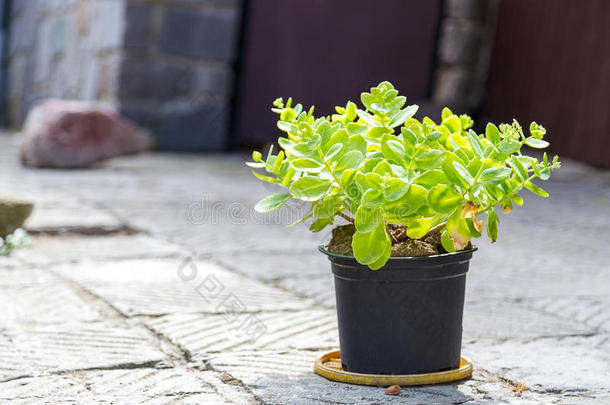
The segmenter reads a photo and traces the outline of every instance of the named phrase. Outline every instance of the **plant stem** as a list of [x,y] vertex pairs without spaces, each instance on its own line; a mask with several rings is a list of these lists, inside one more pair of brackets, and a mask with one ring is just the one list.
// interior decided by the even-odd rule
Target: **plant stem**
[[355,219],[347,215],[342,212],[339,211],[335,214],[343,218],[353,224]]

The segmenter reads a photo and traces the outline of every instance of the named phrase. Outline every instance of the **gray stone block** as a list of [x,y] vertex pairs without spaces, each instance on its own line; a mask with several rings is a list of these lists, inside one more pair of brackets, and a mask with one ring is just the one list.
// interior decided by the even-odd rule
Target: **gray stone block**
[[218,12],[195,13],[191,11],[172,9],[167,9],[163,17],[159,47],[161,52],[169,54],[194,58],[227,60],[232,59],[234,55],[237,37],[238,19],[236,13],[228,11]]
[[[38,325],[60,323],[68,319],[75,321],[92,321],[100,319],[100,315],[95,311],[84,301],[65,283],[56,278],[46,282],[26,285],[18,288],[14,285],[7,287],[0,287],[0,308],[2,308],[2,315],[0,319],[0,329],[13,328],[25,325]],[[20,271],[22,275],[33,270],[21,268]],[[0,271],[1,276],[7,271]]]
[[34,236],[32,245],[29,249],[15,251],[14,254],[17,259],[21,259],[24,263],[41,266],[60,263],[77,262],[87,260],[113,260],[129,258],[160,257],[173,257],[184,253],[181,249],[171,244],[143,235],[115,235],[82,237],[84,236],[53,236]]
[[470,85],[472,81],[472,72],[468,67],[460,66],[447,66],[438,69],[433,98],[437,104],[442,105],[456,106],[463,108],[467,105]]
[[591,391],[609,393],[610,385],[606,376],[610,374],[610,363],[607,348],[597,348],[595,337],[582,336],[564,337],[548,336],[550,337],[531,340],[514,339],[503,342],[482,340],[472,344],[466,344],[464,348],[477,363],[483,365],[488,370],[502,375],[511,380],[521,382],[534,391],[563,394],[577,394],[589,396]]
[[257,403],[252,397],[238,387],[223,384],[219,375],[211,371],[196,373],[189,369],[183,367],[179,368],[158,370],[153,368],[147,368],[112,370],[94,370],[82,372],[78,375],[70,374],[45,376],[34,378],[26,378],[0,383],[0,401],[46,404],[61,403],[114,404],[128,404],[143,403],[160,405],[179,404],[252,404]]
[[439,58],[442,63],[451,64],[472,64],[477,60],[482,39],[483,33],[482,29],[467,21],[463,21],[454,19],[446,19],[442,25],[440,46],[439,49]]
[[190,66],[176,64],[172,65],[160,63],[151,58],[145,57],[125,57],[121,62],[119,81],[118,97],[127,100],[162,100],[170,98],[181,97],[187,95],[191,89],[188,85],[192,80],[193,70]]
[[489,0],[446,0],[445,5],[446,15],[452,18],[468,19],[479,22],[483,22],[486,20],[491,1]]
[[320,310],[316,309],[293,312],[265,312],[257,314],[245,314],[234,322],[229,322],[223,315],[185,314],[173,314],[158,318],[147,320],[146,324],[156,332],[168,337],[172,342],[188,352],[193,357],[207,353],[240,350],[299,349],[303,350],[326,349],[333,349],[339,346],[336,314],[334,310]]
[[31,217],[26,221],[25,228],[32,231],[43,232],[77,231],[83,233],[100,233],[111,232],[123,229],[124,225],[106,211],[95,208],[67,200],[57,200],[55,201],[43,201],[37,205]]
[[94,262],[56,267],[58,272],[82,285],[88,290],[101,297],[127,316],[144,315],[162,315],[174,312],[189,313],[210,313],[234,316],[262,311],[300,310],[311,306],[311,301],[298,298],[292,294],[226,271],[211,263],[202,261],[188,261],[184,259],[158,259],[126,260],[104,263]]
[[131,55],[123,58],[121,62],[120,69],[118,96],[126,103],[133,101],[143,100],[147,102],[165,102],[171,99],[185,99],[191,104],[196,104],[208,94],[217,94],[218,101],[222,103],[231,89],[232,72],[228,66],[200,66],[177,62],[162,61],[152,57]]
[[150,41],[150,37],[152,30],[151,20],[152,10],[151,4],[139,3],[130,2],[126,5],[125,16],[125,25],[123,37],[123,47],[131,51],[135,50],[144,51],[151,45]]
[[228,143],[228,128],[230,113],[230,108],[223,104],[202,104],[189,111],[180,111],[163,116],[157,134],[157,142],[159,147],[164,150],[187,151],[207,150],[215,151],[224,150]]
[[70,322],[60,324],[31,326],[26,328],[14,328],[0,333],[0,380],[25,376],[36,376],[56,372],[96,368],[125,367],[156,363],[166,358],[165,354],[159,351],[152,342],[149,335],[143,329],[136,329],[120,322]]

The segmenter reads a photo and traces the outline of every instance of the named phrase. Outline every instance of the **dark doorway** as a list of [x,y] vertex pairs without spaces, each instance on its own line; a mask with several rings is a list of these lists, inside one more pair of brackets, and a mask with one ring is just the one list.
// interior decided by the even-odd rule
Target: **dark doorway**
[[496,35],[487,87],[486,100],[484,111],[494,121],[511,121],[514,116],[524,125],[535,119],[547,128],[552,150],[559,154],[586,161],[601,167],[610,168],[610,0],[575,1],[571,0],[505,0],[500,3]]
[[292,96],[294,100],[308,106],[315,105],[317,115],[332,114],[334,105],[343,105],[349,99],[359,102],[359,93],[385,80],[390,80],[411,103],[429,97],[432,79],[441,1],[437,0],[379,0],[375,1],[355,0],[250,0],[242,46],[242,60],[238,85],[236,119],[233,143],[239,146],[261,145],[276,139],[278,134],[275,124],[276,116],[268,110],[275,98]]

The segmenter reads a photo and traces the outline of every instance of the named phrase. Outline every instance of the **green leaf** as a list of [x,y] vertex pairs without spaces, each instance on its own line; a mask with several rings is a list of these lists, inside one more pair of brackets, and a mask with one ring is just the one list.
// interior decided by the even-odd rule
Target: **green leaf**
[[318,200],[325,196],[330,191],[332,184],[332,180],[309,176],[302,177],[295,181],[290,187],[290,193],[296,198],[310,202]]
[[517,194],[511,196],[511,200],[515,203],[520,206],[522,206],[524,201],[523,202],[523,198]]
[[462,130],[461,123],[459,119],[456,115],[453,115],[448,117],[442,121],[442,125],[446,127],[450,130],[451,133],[461,134]]
[[484,170],[479,177],[479,183],[487,185],[496,185],[501,183],[508,179],[513,170],[503,167],[495,168],[497,167],[493,167]]
[[524,182],[524,186],[529,190],[535,194],[546,198],[547,197],[549,196],[548,192],[547,192],[533,183],[529,182]]
[[357,231],[367,233],[365,232],[370,232],[382,221],[383,217],[383,210],[379,207],[374,207],[360,206],[356,212],[355,217],[355,226]]
[[383,257],[387,250],[388,243],[391,249],[391,242],[389,237],[386,232],[384,223],[380,221],[371,232],[361,232],[357,231],[353,236],[352,245],[354,256],[359,263],[367,265],[372,264],[376,262]]
[[538,139],[534,137],[529,137],[524,140],[525,144],[533,148],[539,149],[543,149],[549,146],[548,142],[541,139]]
[[384,134],[392,133],[390,132],[392,131],[385,127],[372,127],[366,131],[365,135],[370,138],[377,139],[381,138]]
[[503,140],[498,146],[498,150],[502,153],[506,155],[509,155],[513,153],[518,151],[521,147],[521,143],[519,141],[508,139]]
[[400,141],[393,139],[388,139],[386,135],[381,141],[382,153],[385,158],[398,164],[404,164],[406,161],[406,153],[404,145]]
[[347,143],[347,150],[350,151],[354,150],[359,151],[363,154],[362,155],[366,154],[367,148],[367,143],[365,139],[362,135],[351,135]]
[[449,180],[454,184],[463,188],[467,188],[469,184],[462,178],[458,172],[453,164],[456,161],[451,157],[447,157],[443,162],[441,166],[444,173]]
[[462,201],[462,195],[458,193],[448,186],[441,183],[440,185],[434,186],[428,193],[427,199],[431,207],[437,212],[443,214],[448,214],[454,211]]
[[279,181],[275,178],[268,176],[263,175],[256,172],[257,171],[252,171],[252,174],[257,178],[260,180],[271,183],[278,183]]
[[383,195],[386,201],[394,201],[400,199],[408,191],[409,187],[408,183],[398,178],[391,178],[383,190]]
[[416,105],[412,105],[400,111],[391,117],[391,121],[389,125],[390,128],[394,128],[398,126],[403,124],[406,120],[412,117],[417,111],[419,107]]
[[280,121],[277,122],[277,127],[281,130],[288,133],[291,132],[296,132],[298,127],[290,122]]
[[444,249],[448,251],[449,252],[453,252],[456,250],[450,237],[446,229],[442,231],[441,238],[441,243]]
[[426,202],[427,190],[423,187],[412,183],[407,192],[399,201],[406,206],[402,207],[406,210],[413,211],[417,210],[420,207]]
[[516,156],[511,156],[510,160],[509,158],[509,163],[514,170],[518,177],[522,180],[526,180],[528,177],[528,173],[526,169],[521,162]]
[[335,144],[330,147],[324,156],[324,160],[327,161],[331,160],[334,157],[343,149],[343,144]]
[[314,232],[318,232],[324,229],[326,226],[331,225],[335,222],[333,217],[330,218],[319,218],[314,221],[309,227],[310,231]]
[[413,149],[414,147],[417,143],[417,137],[414,132],[410,129],[404,127],[400,129],[403,136],[403,143],[405,146],[407,150]]
[[285,204],[292,198],[290,194],[286,194],[278,193],[279,194],[274,194],[266,197],[257,203],[254,207],[255,211],[263,213],[264,212],[268,212],[273,211],[278,209]]
[[377,127],[381,125],[380,123],[374,120],[372,116],[365,111],[358,109],[356,111],[357,116],[368,125],[373,127]]
[[441,170],[435,169],[437,170],[431,170],[423,171],[423,173],[416,177],[413,181],[414,183],[429,187],[440,184],[449,184],[449,180],[445,174]]
[[497,240],[497,236],[498,228],[497,226],[499,219],[493,208],[487,213],[487,222],[486,226],[487,234],[491,241],[494,242]]
[[415,162],[418,166],[420,168],[425,170],[430,169],[437,167],[439,163],[443,153],[439,150],[434,149],[430,149],[426,146],[425,148],[418,148],[414,158]]
[[467,184],[471,184],[474,182],[474,178],[473,178],[465,167],[458,162],[454,160],[453,165],[459,175]]
[[469,131],[467,135],[468,137],[471,145],[474,151],[479,158],[483,158],[485,156],[484,152],[484,148],[478,136],[475,133],[474,135],[470,132]]
[[368,189],[363,193],[361,201],[362,206],[378,206],[383,204],[383,195],[381,191],[373,189]]
[[431,217],[426,217],[417,219],[409,223],[407,230],[407,236],[413,239],[419,239],[425,236],[434,226],[438,224],[439,216],[435,216]]
[[386,243],[385,246],[383,253],[375,262],[371,263],[368,265],[371,270],[377,270],[384,266],[391,255],[391,240],[390,243]]
[[379,176],[390,175],[394,175],[390,164],[385,160],[384,160],[380,162],[374,167],[372,172],[381,175]]
[[352,135],[359,135],[364,134],[369,127],[368,125],[359,123],[352,122],[347,124],[346,128],[349,134]]
[[444,120],[447,118],[448,118],[453,115],[454,115],[452,111],[447,107],[444,107],[442,110],[441,115],[441,119]]
[[324,199],[314,207],[314,213],[317,218],[327,218],[334,217],[338,211],[343,207],[344,200],[333,196]]
[[454,213],[447,219],[446,229],[448,234],[452,241],[455,250],[461,250],[465,248],[472,237],[466,221],[464,218],[461,218],[461,211],[463,211],[459,208],[454,211]]
[[[466,223],[470,232],[471,236],[477,238],[481,236],[481,232],[476,228],[473,221],[473,218],[465,218]],[[474,219],[475,220],[476,220],[476,216]]]
[[360,164],[364,158],[361,152],[356,150],[351,151],[346,153],[338,160],[337,165],[334,170],[336,172],[340,172],[347,169],[357,169]]
[[332,145],[341,144],[343,144],[347,142],[349,138],[349,135],[345,129],[340,129],[333,133],[330,137],[330,138],[326,144],[322,146],[322,150],[324,154],[325,153],[329,150]]
[[317,173],[321,172],[324,168],[324,164],[313,159],[309,158],[297,158],[290,161],[290,164],[295,170],[303,172],[312,173]]
[[488,123],[486,129],[485,136],[493,145],[497,145],[501,140],[500,134],[498,128],[492,123]]

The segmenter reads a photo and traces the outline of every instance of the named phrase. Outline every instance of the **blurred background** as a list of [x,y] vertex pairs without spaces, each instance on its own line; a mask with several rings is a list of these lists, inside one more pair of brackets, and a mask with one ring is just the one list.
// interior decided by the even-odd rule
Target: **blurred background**
[[441,107],[448,105],[456,112],[473,114],[475,122],[519,120],[525,127],[534,118],[547,127],[553,152],[601,167],[610,168],[610,0],[379,0],[374,2],[347,0],[199,0],[0,0],[2,13],[0,97],[0,111],[4,125],[18,129],[34,102],[49,97],[104,101],[152,132],[160,149],[178,151],[225,151],[265,145],[276,139],[275,116],[268,111],[273,98],[290,96],[307,106],[315,105],[318,114],[328,114],[347,99],[358,100],[361,91],[389,79],[410,102],[421,104],[421,113],[438,120]]

